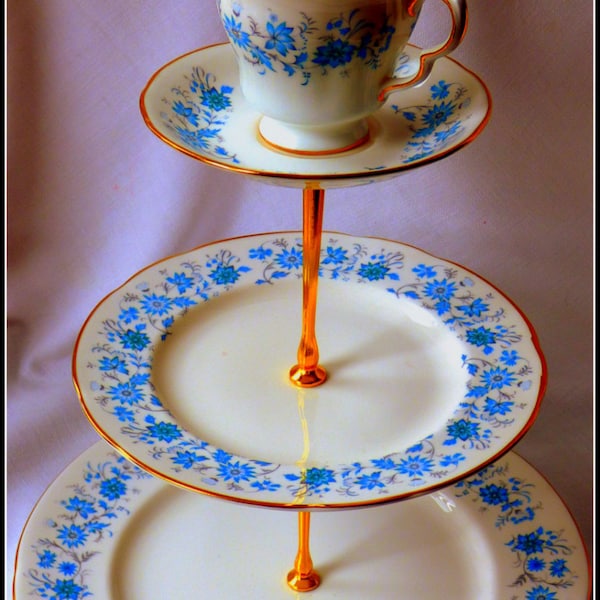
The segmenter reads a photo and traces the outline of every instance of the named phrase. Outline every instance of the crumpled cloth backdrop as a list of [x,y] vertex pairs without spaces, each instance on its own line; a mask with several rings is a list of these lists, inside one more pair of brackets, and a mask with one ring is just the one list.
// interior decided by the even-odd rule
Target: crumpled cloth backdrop
[[[97,302],[137,271],[159,259],[219,239],[253,233],[301,228],[300,190],[275,187],[204,165],[168,147],[148,130],[138,108],[139,95],[150,76],[171,59],[202,46],[225,40],[214,0],[143,1],[9,0],[7,7],[8,62],[7,315],[7,589],[11,582],[17,541],[30,511],[45,489],[73,459],[99,439],[81,410],[71,379],[71,355],[78,331]],[[453,156],[390,181],[326,193],[324,228],[359,235],[372,235],[405,242],[468,267],[493,283],[518,304],[536,329],[548,363],[548,389],[537,421],[515,449],[546,476],[571,510],[590,550],[592,546],[593,498],[593,1],[587,0],[529,2],[470,0],[470,24],[465,40],[453,56],[482,77],[494,98],[492,120],[479,138]],[[424,46],[439,41],[447,26],[444,5],[428,0],[414,41]]]

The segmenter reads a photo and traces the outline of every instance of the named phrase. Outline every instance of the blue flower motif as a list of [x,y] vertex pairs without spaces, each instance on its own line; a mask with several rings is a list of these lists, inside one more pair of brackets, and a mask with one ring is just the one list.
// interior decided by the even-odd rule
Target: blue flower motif
[[519,354],[516,350],[504,350],[499,357],[500,361],[508,366],[513,366],[517,364],[517,361],[521,358]]
[[456,308],[465,314],[465,316],[472,317],[478,317],[489,310],[489,305],[479,298],[477,298],[469,304],[465,305],[460,305]]
[[270,479],[267,478],[261,481],[256,481],[252,482],[251,487],[254,487],[258,491],[264,491],[273,492],[278,490],[281,486],[281,484],[272,482]]
[[347,259],[347,250],[340,247],[334,248],[332,246],[328,246],[325,253],[326,255],[321,264],[340,264],[344,263]]
[[395,468],[397,465],[390,457],[385,457],[380,459],[372,459],[371,462],[373,465],[383,470],[387,470]]
[[479,493],[482,500],[484,502],[491,505],[505,504],[508,502],[509,498],[507,489],[505,487],[501,487],[494,484],[489,485],[480,488]]
[[86,519],[96,512],[96,510],[91,502],[82,499],[76,496],[71,498],[66,502],[62,502],[67,510],[74,512],[78,514],[84,519]]
[[143,400],[143,392],[128,380],[128,382],[120,383],[115,386],[113,386],[108,390],[108,394],[113,398],[111,399],[118,401],[122,404],[135,405]]
[[59,578],[55,583],[52,589],[55,595],[52,600],[79,600],[81,592],[85,589],[74,583],[73,579],[60,580]]
[[486,398],[484,410],[492,416],[498,414],[503,416],[512,412],[512,408],[515,402],[506,400],[504,401],[499,401],[488,397]]
[[77,572],[78,568],[76,564],[72,562],[63,561],[58,567],[59,572],[64,575],[68,576],[72,576]]
[[100,358],[99,365],[99,369],[102,371],[114,371],[118,373],[127,374],[128,372],[125,361],[121,360],[118,356],[110,357],[104,357]]
[[109,500],[115,500],[119,498],[125,494],[127,490],[126,484],[118,477],[114,477],[112,478],[103,480],[100,485],[100,489],[99,491],[101,495]]
[[287,26],[285,22],[281,22],[275,26],[272,22],[267,22],[266,27],[268,36],[268,40],[265,44],[265,48],[269,50],[274,50],[283,56],[287,55],[289,51],[294,51],[296,48],[294,44],[294,39],[291,35],[293,28]]
[[484,353],[489,354],[494,349],[490,346],[496,342],[496,336],[490,329],[482,326],[475,329],[469,329],[466,333],[466,341],[478,347],[484,346]]
[[406,474],[410,477],[417,477],[424,476],[426,472],[430,472],[434,464],[432,460],[426,457],[415,455],[413,456],[409,455],[406,459],[402,459],[400,463],[395,469],[400,473]]
[[[473,363],[468,363],[467,366],[467,370],[469,374],[469,375],[473,376],[477,373],[479,369],[478,365],[477,365]],[[486,391],[484,387],[484,391],[482,395],[486,393],[487,389]]]
[[364,474],[362,475],[354,482],[359,485],[361,489],[366,489],[370,490],[376,487],[385,487],[385,484],[380,480],[381,472],[374,472],[370,475]]
[[383,261],[380,261],[375,263],[370,262],[366,264],[362,264],[357,272],[359,276],[364,278],[370,281],[375,281],[379,280],[384,279],[390,270]]
[[[186,296],[178,296],[173,299],[173,303],[179,308],[185,308],[196,305],[197,302]],[[171,326],[174,322],[174,318],[175,317],[171,316],[163,320],[163,325],[167,328]]]
[[264,260],[271,256],[273,252],[270,248],[266,248],[261,246],[262,247],[251,249],[249,251],[249,258],[251,259]]
[[313,488],[320,488],[321,486],[325,486],[335,481],[335,474],[333,470],[322,468],[310,468],[302,473],[301,482]]
[[435,280],[426,284],[424,290],[425,295],[435,300],[446,301],[452,298],[456,291],[456,284],[453,282],[448,282],[447,279],[440,280]]
[[490,389],[501,389],[505,387],[510,386],[515,382],[515,377],[513,373],[504,368],[497,367],[486,370],[482,374],[482,378],[486,386]]
[[206,457],[200,456],[195,453],[187,451],[183,452],[179,451],[175,454],[177,455],[171,459],[174,464],[182,466],[185,469],[189,469],[193,467],[196,463],[206,460]]
[[219,449],[218,449],[213,453],[213,457],[216,462],[225,464],[231,462],[229,461],[233,458],[231,454],[223,450]]
[[443,80],[439,80],[438,83],[431,86],[431,96],[434,100],[446,98],[449,94],[450,85]]
[[175,101],[172,106],[174,112],[184,117],[190,124],[194,126],[198,126],[199,122],[198,115],[192,107],[187,106],[180,101]]
[[63,525],[59,532],[57,537],[69,548],[75,548],[81,545],[85,544],[88,534],[83,528],[74,524],[68,525]]
[[181,438],[183,434],[178,426],[174,423],[162,422],[154,423],[147,426],[148,435],[158,441],[163,441],[169,443],[176,439]]
[[435,129],[448,120],[456,108],[454,104],[446,102],[442,102],[439,104],[434,104],[422,117],[423,121],[430,130],[434,130]]
[[550,563],[550,574],[554,577],[559,577],[559,578],[564,576],[566,572],[569,572],[569,568],[567,567],[566,560],[562,559],[556,559]]
[[220,265],[210,272],[210,276],[212,280],[216,283],[220,285],[226,285],[235,283],[240,276],[238,271],[234,267],[230,265]]
[[318,47],[312,62],[321,66],[334,68],[345,65],[352,60],[356,47],[351,44],[347,41],[339,39],[327,41],[326,45]]
[[193,286],[193,278],[189,277],[183,273],[175,273],[171,276],[166,278],[167,282],[177,287],[178,292],[182,294]]
[[236,483],[243,481],[247,481],[255,477],[255,469],[250,465],[241,463],[237,460],[235,463],[229,462],[220,464],[218,470],[220,476],[222,476],[224,481],[232,480]]
[[465,419],[461,419],[454,422],[447,426],[447,433],[452,438],[464,441],[475,438],[478,438],[479,424]]
[[457,466],[460,462],[464,461],[466,457],[461,453],[455,453],[455,454],[443,456],[440,462],[440,466],[445,467],[453,466]]
[[420,278],[428,278],[435,277],[437,273],[434,267],[426,265],[421,263],[412,269],[412,273],[413,272]]
[[532,589],[527,592],[526,596],[526,600],[556,600],[557,598],[556,593],[551,591],[546,586],[539,585]]
[[141,302],[141,307],[146,314],[159,316],[168,314],[172,307],[172,299],[164,295],[157,296],[155,293],[144,297]]
[[526,534],[518,534],[517,537],[507,544],[512,547],[513,551],[521,551],[528,555],[537,554],[542,552],[544,548],[544,539],[540,536],[543,531],[540,527],[537,531]]
[[228,86],[222,86],[220,91],[213,87],[204,90],[201,97],[201,103],[210,109],[219,112],[228,109],[231,105],[231,100],[228,95],[232,92],[232,88]]
[[295,249],[297,248],[293,248],[290,250],[285,249],[276,256],[275,260],[281,267],[289,270],[293,269],[297,269],[301,267],[303,263],[302,253]]
[[241,22],[237,21],[230,15],[224,15],[223,26],[234,44],[243,49],[248,49],[251,45],[251,40],[249,34],[243,31]]
[[135,419],[135,412],[123,406],[118,405],[114,407],[112,412],[117,417],[120,422],[133,422]]
[[56,554],[46,549],[40,553],[38,553],[38,566],[42,568],[49,568],[53,566],[55,562],[56,558]]
[[543,559],[537,557],[533,557],[528,559],[526,565],[528,570],[532,572],[537,572],[545,570],[546,564]]
[[132,306],[122,310],[118,317],[119,320],[127,324],[137,320],[139,317],[139,312],[137,308]]
[[144,350],[150,343],[150,340],[147,334],[143,332],[145,325],[141,324],[136,327],[136,330],[128,330],[118,336],[124,349]]

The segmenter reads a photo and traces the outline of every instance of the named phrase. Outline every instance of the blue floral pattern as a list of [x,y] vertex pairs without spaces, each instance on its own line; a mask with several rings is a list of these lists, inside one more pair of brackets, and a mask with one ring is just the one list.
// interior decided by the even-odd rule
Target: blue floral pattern
[[391,109],[408,123],[411,137],[404,148],[405,157],[403,162],[408,163],[427,158],[447,147],[458,135],[462,134],[465,128],[464,122],[461,117],[469,107],[471,100],[467,87],[459,82],[451,82],[441,79],[429,86],[429,97],[426,103],[416,106],[400,106],[396,104],[391,104]]
[[[365,144],[359,152],[332,154],[315,158],[275,152],[260,141],[256,132],[256,124],[260,115],[246,103],[240,88],[239,71],[231,42],[201,49],[172,61],[157,72],[142,94],[141,103],[142,112],[150,129],[173,147],[203,162],[232,171],[267,179],[272,184],[303,188],[305,181],[317,181],[324,188],[360,185],[391,177],[436,159],[473,141],[488,122],[491,111],[490,95],[480,79],[457,63],[444,58],[437,61],[429,78],[424,84],[392,95],[373,117],[383,129],[374,135],[371,144]],[[408,46],[396,62],[395,75],[403,77],[413,75],[419,54],[416,48]]]
[[35,565],[26,574],[33,596],[52,600],[77,600],[94,595],[87,583],[90,571],[104,540],[113,536],[113,527],[117,520],[124,520],[130,513],[129,505],[133,495],[140,493],[140,481],[153,477],[112,451],[104,462],[97,464],[87,463],[80,482],[68,486],[68,493],[60,502],[60,508],[54,516],[46,521],[47,534],[36,541],[31,550],[36,556]]
[[[44,496],[36,508],[24,535],[28,543],[20,548],[16,569],[15,600],[23,600],[26,596],[50,600],[80,600],[91,597],[106,598],[110,559],[117,538],[116,533],[126,531],[128,519],[167,484],[139,470],[102,442],[98,442],[78,459],[70,472],[56,480],[52,493]],[[556,510],[558,498],[544,490],[542,479],[518,455],[510,454],[505,458],[492,464],[466,479],[444,490],[445,497],[455,499],[451,505],[478,523],[497,560],[498,588],[504,587],[512,600],[526,600],[584,598],[586,589],[585,554],[574,525],[568,526],[569,516],[565,508]],[[300,486],[324,489],[335,484],[335,473],[330,469],[311,468],[304,473]],[[247,468],[223,454],[221,458],[225,476],[240,481],[250,476]],[[360,479],[365,487],[380,487],[383,483],[375,473]],[[410,470],[423,468],[417,463],[405,466]]]
[[[370,69],[377,69],[381,64],[382,55],[388,51],[392,37],[396,30],[388,21],[387,15],[383,14],[381,23],[362,16],[360,10],[355,9],[348,13],[341,13],[322,26],[312,17],[303,12],[298,13],[297,23],[283,22],[276,13],[271,12],[266,23],[258,23],[252,16],[247,16],[241,3],[234,3],[231,13],[227,13],[219,2],[224,28],[232,44],[247,62],[255,66],[261,76],[270,71],[282,71],[291,77],[298,76],[301,85],[308,86],[315,68],[319,68],[320,75],[327,76],[334,71],[340,76],[344,76],[352,61],[356,60]],[[319,30],[326,30],[328,35],[317,37]]]
[[115,307],[102,321],[91,315],[84,347],[80,347],[76,377],[81,396],[92,416],[98,411],[112,418],[121,447],[170,478],[185,480],[188,485],[228,496],[243,497],[268,504],[294,501],[302,497],[308,503],[350,504],[360,498],[383,500],[439,485],[492,457],[529,423],[538,401],[542,367],[528,328],[518,313],[500,294],[468,272],[413,249],[408,262],[402,244],[345,236],[323,237],[320,277],[378,287],[385,293],[412,301],[438,317],[468,348],[461,361],[469,378],[465,396],[443,429],[394,454],[348,464],[316,465],[307,470],[294,465],[276,464],[234,455],[197,438],[181,427],[164,407],[150,380],[153,350],[171,333],[174,323],[200,303],[215,301],[223,293],[246,286],[270,286],[290,277],[301,278],[302,238],[292,233],[273,237],[266,235],[230,242],[217,243],[176,258],[169,268],[159,265],[143,272],[111,296]]
[[[162,114],[164,123],[182,143],[201,152],[235,165],[240,162],[233,150],[227,148],[227,141],[221,133],[227,121],[227,116],[232,110],[231,95],[235,86],[222,85],[217,89],[216,76],[205,72],[199,67],[195,67],[189,78],[189,90],[181,86],[171,89],[172,97],[163,101],[169,106],[169,111]],[[430,95],[424,104],[408,107],[391,104],[391,110],[407,124],[410,135],[402,151],[401,164],[409,164],[432,156],[440,152],[465,131],[463,116],[471,101],[467,87],[459,82],[447,82],[441,79],[429,87]],[[379,165],[375,170],[384,169],[386,165]]]
[[235,164],[239,162],[235,154],[226,149],[222,135],[222,130],[232,110],[232,104],[231,95],[234,88],[228,85],[217,85],[217,78],[200,67],[194,67],[184,84],[174,87],[170,91],[172,98],[162,100],[168,107],[168,112],[162,112],[161,116],[166,127],[182,142],[192,148],[213,157]]
[[525,594],[512,596],[515,600],[561,599],[560,591],[572,588],[579,576],[572,570],[570,560],[575,548],[563,536],[563,532],[546,527],[540,523],[540,516],[543,512],[544,505],[535,495],[537,491],[535,485],[517,476],[511,475],[510,465],[498,462],[485,468],[470,478],[454,485],[454,493],[457,498],[469,498],[478,506],[480,511],[494,517],[494,526],[500,530],[507,528],[514,533],[505,539],[504,544],[514,555],[512,562],[517,573],[509,586]]

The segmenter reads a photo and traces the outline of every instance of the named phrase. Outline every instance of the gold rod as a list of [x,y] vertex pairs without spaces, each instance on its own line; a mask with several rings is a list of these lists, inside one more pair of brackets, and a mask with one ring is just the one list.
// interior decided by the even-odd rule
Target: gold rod
[[298,550],[294,564],[294,568],[287,574],[287,584],[294,590],[298,592],[305,592],[313,590],[319,586],[321,580],[319,575],[313,569],[313,564],[309,548],[310,518],[310,512],[304,511],[298,512],[298,519],[299,537]]
[[321,241],[325,191],[321,189],[305,188],[303,192],[303,297],[301,338],[297,353],[297,364],[290,369],[290,381],[300,387],[314,387],[323,383],[327,377],[325,369],[318,364],[319,358],[319,353],[316,335],[316,315],[318,280],[318,275],[320,260]]

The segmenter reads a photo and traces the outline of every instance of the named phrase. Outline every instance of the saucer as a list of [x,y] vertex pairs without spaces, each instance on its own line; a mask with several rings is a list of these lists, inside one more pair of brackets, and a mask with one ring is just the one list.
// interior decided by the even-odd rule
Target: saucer
[[329,376],[323,385],[309,389],[296,388],[287,378],[300,340],[302,289],[302,232],[257,234],[218,242],[160,261],[139,272],[98,304],[81,329],[74,352],[73,376],[83,409],[98,432],[137,465],[162,478],[192,490],[245,503],[280,508],[340,509],[404,499],[454,483],[501,456],[525,434],[536,418],[546,383],[545,363],[532,327],[517,307],[490,283],[463,267],[399,242],[323,232],[316,326],[322,364]]
[[[479,77],[453,59],[443,58],[437,60],[430,76],[422,85],[392,94],[383,106],[370,119],[371,141],[355,149],[336,154],[313,157],[300,156],[278,150],[261,141],[258,125],[261,115],[246,103],[240,89],[237,64],[230,44],[224,43],[203,48],[177,58],[161,68],[152,76],[141,95],[140,108],[146,124],[161,139],[176,149],[207,164],[268,181],[272,184],[294,187],[319,184],[322,189],[365,184],[396,176],[408,170],[428,164],[449,155],[470,143],[480,134],[490,118],[491,102],[489,91]],[[408,46],[406,53],[408,65],[417,59],[418,49]]]
[[[292,514],[237,505],[192,494],[148,475],[100,441],[75,460],[42,495],[26,524],[17,551],[12,600],[50,599],[155,600],[191,598],[269,600],[299,598],[286,587],[285,574],[292,564],[297,544],[296,520]],[[591,567],[580,533],[565,504],[542,476],[513,451],[469,479],[434,494],[403,503],[368,509],[311,515],[311,554],[323,583],[309,595],[320,600],[373,598],[396,600],[401,589],[404,597],[425,600],[479,600],[551,598],[555,600],[587,600],[590,596]]]

